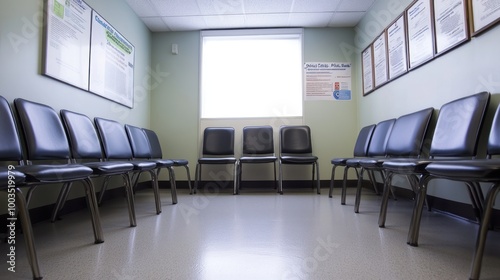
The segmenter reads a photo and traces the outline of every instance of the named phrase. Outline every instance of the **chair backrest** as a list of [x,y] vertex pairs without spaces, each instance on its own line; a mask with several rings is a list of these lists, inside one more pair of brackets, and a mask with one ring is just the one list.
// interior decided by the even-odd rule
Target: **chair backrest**
[[368,150],[367,156],[372,157],[381,157],[386,155],[386,150],[391,131],[396,120],[397,119],[390,119],[388,120],[382,121],[377,124],[373,133]]
[[146,159],[151,158],[150,144],[145,133],[143,129],[138,127],[126,124],[125,129],[130,143],[131,149],[132,147],[133,158]]
[[397,119],[391,131],[390,137],[387,144],[386,155],[392,157],[420,157],[421,151],[429,124],[433,114],[434,108],[428,108],[419,111],[401,116]]
[[247,126],[243,128],[243,148],[242,153],[245,155],[251,155],[274,154],[273,128],[270,126]]
[[71,159],[70,149],[67,136],[63,125],[56,111],[52,108],[46,105],[18,98],[14,102],[25,139],[27,151],[27,160]]
[[98,133],[100,137],[106,159],[132,159],[133,157],[132,151],[129,142],[127,135],[124,128],[121,124],[116,121],[97,117],[94,119],[97,129]]
[[500,105],[498,105],[494,115],[489,134],[487,148],[487,155],[489,159],[492,155],[500,155]]
[[294,125],[290,126],[280,126],[280,154],[312,154],[312,147],[311,134],[310,127],[305,125]]
[[489,103],[490,95],[487,91],[479,93],[452,101],[443,105],[440,109],[437,121],[431,143],[431,147],[429,152],[429,156],[434,157],[467,157],[476,155],[477,144],[483,119]]
[[234,155],[234,128],[230,127],[207,127],[204,131],[203,142],[203,146],[202,151],[203,155],[221,156],[228,155]]
[[149,142],[151,155],[151,158],[159,159],[163,157],[161,145],[158,137],[155,131],[148,129],[143,128]]
[[374,123],[373,125],[369,125],[362,128],[358,134],[358,136],[355,144],[353,153],[354,157],[362,157],[367,155],[371,139],[376,126]]
[[61,118],[66,129],[69,140],[73,158],[78,159],[99,159],[103,158],[101,144],[93,123],[91,119],[86,115],[66,110],[61,110],[60,112]]
[[10,106],[7,100],[2,96],[0,96],[0,156],[0,160],[5,161],[15,161],[19,162],[23,160],[23,156],[21,144],[17,128],[15,119]]

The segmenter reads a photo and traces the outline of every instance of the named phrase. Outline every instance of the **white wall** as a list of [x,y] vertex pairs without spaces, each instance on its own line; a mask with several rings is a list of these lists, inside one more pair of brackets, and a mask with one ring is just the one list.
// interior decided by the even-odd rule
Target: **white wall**
[[[18,97],[46,104],[57,110],[66,109],[86,114],[92,118],[97,116],[116,120],[122,123],[127,123],[139,126],[149,127],[150,111],[150,97],[149,91],[151,35],[149,31],[123,0],[116,0],[101,1],[97,0],[85,1],[126,37],[135,47],[135,97],[133,110],[93,94],[68,85],[41,74],[43,14],[43,1],[35,0],[0,1],[0,94],[11,102]],[[59,188],[39,187],[30,207],[34,207],[54,203],[56,198]],[[74,188],[73,196],[81,196],[80,188]]]
[[[492,95],[489,111],[487,118],[491,118],[492,114],[500,100],[500,56],[498,50],[500,39],[500,26],[496,26],[480,36],[473,38],[468,42],[395,80],[364,97],[359,97],[358,108],[359,120],[361,126],[415,111],[428,107],[439,109],[441,105],[455,99],[482,91],[489,91]],[[359,76],[361,50],[365,48],[413,1],[407,0],[378,0],[372,8],[355,29],[355,44],[357,69]],[[429,194],[459,202],[470,203],[465,187],[457,187],[457,183],[446,181],[433,181],[429,188]],[[396,185],[405,186],[405,180],[395,178]],[[361,89],[361,79],[357,79],[358,88]],[[482,144],[481,150],[484,150],[484,138]],[[361,90],[357,95],[362,96]]]

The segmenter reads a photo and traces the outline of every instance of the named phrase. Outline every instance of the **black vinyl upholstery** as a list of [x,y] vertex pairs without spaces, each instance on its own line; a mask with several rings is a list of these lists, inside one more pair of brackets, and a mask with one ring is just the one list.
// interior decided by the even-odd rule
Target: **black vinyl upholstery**
[[276,187],[276,162],[277,158],[274,151],[274,141],[273,128],[270,126],[247,126],[243,128],[243,142],[242,155],[239,159],[239,165],[237,193],[239,194],[242,177],[243,164],[250,164],[273,163],[274,167],[274,182]]
[[380,171],[382,175],[382,180],[385,181],[385,175],[382,166],[385,161],[395,158],[416,158],[420,157],[423,145],[432,116],[434,108],[427,108],[422,110],[401,116],[396,120],[391,131],[390,136],[387,142],[386,151],[386,156],[383,158],[367,158],[359,160],[359,165],[361,169],[360,175],[358,180],[355,204],[355,213],[359,213],[359,207],[361,195],[361,181],[363,178],[363,173],[366,171]]
[[[85,115],[67,110],[60,110],[61,118],[67,133],[74,161],[80,161],[82,165],[85,165],[93,170],[93,177],[104,177],[104,181],[101,188],[101,192],[107,188],[110,176],[121,176],[123,180],[127,198],[130,226],[135,227],[136,223],[135,207],[132,195],[132,189],[128,174],[132,171],[134,167],[131,163],[124,161],[104,161],[101,145],[100,141],[92,121]],[[62,189],[51,218],[53,222],[56,220],[58,213],[62,208],[66,200],[70,190],[71,185],[68,185]]]
[[[488,230],[492,216],[493,207],[497,196],[500,190],[500,160],[497,155],[500,155],[500,106],[497,107],[490,130],[487,145],[487,156],[483,159],[457,160],[449,161],[438,161],[428,164],[425,169],[430,175],[428,180],[435,178],[440,178],[463,182],[468,186],[471,197],[481,218],[476,241],[476,247],[474,253],[470,275],[470,279],[479,279],[481,270],[482,261]],[[492,183],[487,195],[484,200],[479,183],[481,182]]]
[[231,127],[208,127],[204,129],[202,148],[202,156],[198,158],[195,174],[195,182],[194,193],[196,193],[198,188],[198,182],[201,181],[202,165],[206,164],[233,165],[234,172],[233,179],[233,194],[236,194],[237,190],[237,183],[238,161],[234,154],[234,136],[235,130]]
[[[126,132],[124,126],[116,121],[108,119],[96,117],[94,120],[103,148],[105,160],[128,160],[134,167],[132,174],[136,177],[131,179],[131,185],[136,186],[139,176],[143,172],[148,172],[151,176],[152,185],[155,198],[156,210],[157,215],[161,213],[161,204],[159,196],[158,184],[156,172],[156,163],[146,160],[133,160],[134,157],[130,142]],[[101,190],[100,199],[101,201],[105,190]]]
[[315,174],[316,172],[316,182],[317,194],[320,194],[320,181],[319,172],[318,157],[312,154],[312,150],[311,131],[309,126],[305,125],[292,125],[288,126],[281,126],[279,133],[280,144],[279,147],[280,152],[279,157],[279,193],[283,195],[283,165],[288,164],[299,164],[312,165],[312,180],[314,183]]
[[158,179],[158,177],[161,169],[166,168],[169,173],[170,182],[171,186],[171,192],[173,204],[177,204],[177,196],[175,179],[175,175],[174,171],[172,167],[175,163],[171,160],[165,159],[151,159],[152,156],[150,142],[149,144],[148,138],[145,131],[141,128],[127,124],[126,123],[125,129],[129,139],[133,154],[134,159],[145,160],[156,164],[156,175]]
[[[354,148],[353,153],[353,157],[363,157],[367,156],[368,150],[372,136],[376,126],[374,123],[373,125],[369,125],[364,127],[359,131],[357,139]],[[345,166],[347,161],[347,160],[351,158],[334,158],[331,160],[332,168],[330,184],[329,196],[331,199],[333,193],[336,167],[341,166]],[[343,180],[344,182],[348,179],[344,177]]]
[[[346,200],[347,176],[349,168],[354,168],[358,172],[357,170],[361,168],[360,161],[365,158],[371,158],[369,159],[380,158],[384,158],[386,155],[386,149],[388,141],[396,119],[390,119],[379,122],[373,132],[368,149],[365,157],[357,157],[348,159],[345,161],[344,174],[344,179],[341,197],[341,204],[345,206]],[[375,185],[374,175],[369,171],[370,179]],[[358,181],[361,179],[358,173]],[[374,185],[374,189],[376,186]]]
[[416,200],[410,225],[407,243],[413,246],[418,246],[418,236],[421,214],[426,196],[427,188],[426,182],[429,176],[425,169],[428,164],[437,160],[463,158],[471,158],[475,156],[477,147],[477,143],[485,114],[490,100],[490,95],[487,91],[457,99],[447,103],[441,106],[430,146],[429,154],[429,158],[414,158],[387,160],[381,165],[386,173],[386,178],[384,184],[384,191],[379,220],[379,227],[385,227],[388,199],[388,190],[392,181],[392,177],[396,174],[407,176],[411,186],[416,193]]
[[[144,132],[145,132],[150,146],[151,152],[151,159],[163,160],[163,154],[162,150],[158,136],[155,131],[148,129],[143,128]],[[167,160],[172,161],[174,167],[181,166],[185,168],[186,170],[190,194],[192,194],[191,180],[189,166],[189,161],[185,159],[172,159],[168,158]]]

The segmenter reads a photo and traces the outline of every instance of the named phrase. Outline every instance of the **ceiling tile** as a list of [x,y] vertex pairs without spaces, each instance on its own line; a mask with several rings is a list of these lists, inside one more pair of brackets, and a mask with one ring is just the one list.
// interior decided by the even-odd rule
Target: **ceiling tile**
[[160,16],[164,17],[173,16],[191,16],[200,15],[200,11],[197,4],[196,0],[150,0],[153,5],[158,12]]
[[204,15],[241,15],[244,13],[243,4],[243,0],[213,0],[209,1],[203,0],[198,0],[197,3],[201,14]]
[[293,0],[277,0],[273,1],[265,0],[244,0],[244,9],[245,13],[249,14],[262,13],[266,14],[273,13],[287,13],[291,11]]
[[141,19],[146,25],[149,29],[149,30],[153,32],[170,31],[170,30],[163,20],[159,17],[148,17],[146,18],[141,18]]
[[342,11],[366,11],[372,6],[375,1],[376,0],[342,0],[337,9],[337,11],[341,12]]
[[307,12],[334,12],[336,9],[341,0],[295,0],[293,5],[292,12],[300,13]]
[[158,16],[158,14],[156,10],[149,1],[141,0],[126,0],[127,3],[134,11],[139,17],[143,17]]
[[335,13],[330,22],[329,27],[354,27],[361,19],[364,15],[366,13],[362,12],[338,12],[336,13]]
[[293,13],[290,17],[290,25],[293,25],[299,27],[305,26],[310,27],[328,27],[333,15],[333,13]]
[[205,21],[207,29],[217,29],[238,28],[242,28],[246,27],[245,22],[245,16],[243,15],[219,15],[215,16],[205,16],[203,17]]
[[199,30],[206,29],[206,25],[204,20],[202,16],[188,16],[184,17],[180,16],[181,17],[162,17],[162,19],[165,23],[170,29],[172,31],[180,31]]
[[246,14],[245,19],[246,27],[250,28],[267,27],[273,28],[274,27],[289,27],[289,18],[288,14],[252,14],[250,15]]

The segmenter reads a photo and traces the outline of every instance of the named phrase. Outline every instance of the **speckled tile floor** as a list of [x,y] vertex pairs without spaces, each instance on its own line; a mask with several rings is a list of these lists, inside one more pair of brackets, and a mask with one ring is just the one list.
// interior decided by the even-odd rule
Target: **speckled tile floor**
[[[223,279],[457,279],[468,279],[477,225],[438,213],[424,211],[418,247],[407,246],[406,240],[412,201],[402,199],[390,202],[386,228],[379,228],[377,224],[380,198],[369,191],[364,192],[359,215],[353,212],[354,190],[350,189],[346,205],[340,205],[339,190],[335,191],[333,199],[328,198],[327,189],[319,196],[313,191],[286,190],[283,196],[270,191],[242,190],[238,197],[228,193],[189,195],[186,190],[179,190],[179,203],[172,206],[169,190],[162,190],[162,213],[156,216],[153,196],[150,189],[136,193],[137,228],[129,228],[125,199],[108,200],[100,207],[105,243],[94,244],[88,212],[83,210],[66,216],[54,224],[44,222],[33,225],[43,279]],[[481,279],[500,279],[500,232],[489,232]],[[0,279],[31,279],[23,244],[18,244],[16,273],[7,272],[6,253],[1,256],[2,268]],[[7,244],[1,243],[1,252],[7,252]]]

